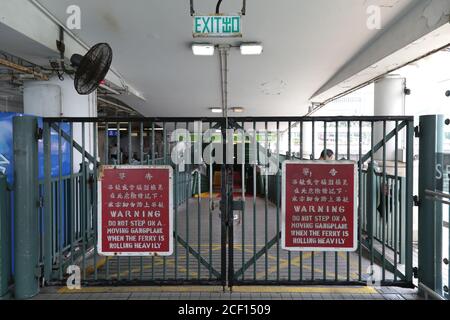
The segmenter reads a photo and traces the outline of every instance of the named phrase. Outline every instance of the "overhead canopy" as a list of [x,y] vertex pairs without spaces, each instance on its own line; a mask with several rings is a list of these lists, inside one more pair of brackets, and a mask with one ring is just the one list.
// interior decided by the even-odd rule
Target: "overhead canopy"
[[[245,115],[256,116],[287,115],[304,115],[312,102],[323,102],[387,70],[382,68],[376,72],[348,83],[348,79],[443,25],[443,16],[436,13],[436,3],[444,3],[444,12],[450,5],[450,1],[390,0],[285,0],[281,1],[265,0],[247,0],[247,15],[242,20],[243,39],[207,40],[216,43],[227,43],[236,44],[242,41],[261,41],[265,48],[262,56],[241,56],[238,49],[232,50],[229,57],[229,107],[245,107]],[[60,21],[65,22],[68,16],[66,12],[67,6],[75,4],[80,6],[82,15],[82,30],[73,30],[74,35],[89,46],[99,42],[108,42],[114,50],[113,66],[133,90],[133,95],[121,97],[146,116],[211,116],[210,107],[221,107],[220,71],[218,54],[213,57],[194,57],[189,44],[195,41],[206,41],[193,38],[189,1],[145,0],[124,1],[120,0],[39,0],[38,2]],[[381,7],[382,30],[372,30],[367,27],[368,5],[377,5]],[[32,46],[36,60],[48,59],[48,45],[41,48],[31,41],[14,50],[17,55],[26,50],[25,46]],[[206,0],[194,0],[195,10],[198,14],[214,14],[216,1]],[[238,13],[242,7],[242,0],[223,1],[221,13]],[[434,34],[437,41],[427,43],[427,49],[440,45],[446,36]],[[418,50],[406,58],[419,56],[423,50]],[[394,63],[403,62],[403,58],[394,56]],[[0,39],[7,38],[7,33],[1,31]],[[17,6],[28,1],[17,0]],[[146,100],[135,98],[140,95]],[[432,3],[427,6],[423,7],[426,2]],[[418,27],[413,27],[419,21]]]

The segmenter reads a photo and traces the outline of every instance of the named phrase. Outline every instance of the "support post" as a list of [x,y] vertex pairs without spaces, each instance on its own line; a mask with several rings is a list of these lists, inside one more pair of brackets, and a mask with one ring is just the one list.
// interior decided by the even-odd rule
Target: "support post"
[[52,270],[52,242],[53,226],[51,196],[51,134],[51,128],[49,122],[44,122],[43,135],[44,161],[44,235],[43,233],[44,241],[43,249],[44,271],[44,278],[46,282],[50,281]]
[[9,294],[9,286],[11,278],[11,219],[9,201],[10,194],[8,191],[7,181],[6,176],[0,173],[0,300],[8,298]]
[[[443,125],[444,126],[443,116],[430,115],[420,117],[420,153],[419,176],[419,236],[418,234],[419,245],[418,268],[419,282],[436,292],[440,292],[442,288],[442,272],[439,271],[441,266],[442,224],[442,205],[431,199],[427,199],[425,192],[426,190],[435,191],[441,190],[439,181],[443,179],[442,154]],[[439,179],[439,172],[441,172],[441,179]]]
[[38,294],[39,290],[38,266],[39,252],[38,211],[38,142],[37,135],[38,131],[37,118],[28,116],[15,117],[13,121],[14,157],[14,226],[15,286],[15,299],[28,299]]
[[371,161],[368,166],[367,173],[367,187],[366,185],[367,194],[366,209],[367,215],[366,220],[367,218],[367,233],[370,246],[369,250],[372,254],[373,249],[374,229],[376,213],[377,202],[376,187],[376,175],[375,170],[374,163],[375,162]]

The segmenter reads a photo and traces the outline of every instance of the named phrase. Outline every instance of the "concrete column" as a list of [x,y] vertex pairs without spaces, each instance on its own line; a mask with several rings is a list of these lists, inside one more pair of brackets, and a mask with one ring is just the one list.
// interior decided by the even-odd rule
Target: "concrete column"
[[38,167],[37,160],[38,156],[37,119],[34,117],[15,117],[13,121],[14,155],[14,250],[15,287],[15,299],[28,299],[38,294],[39,290],[38,280],[39,244],[38,203]]
[[[405,115],[405,97],[406,79],[395,75],[388,75],[375,82],[374,111],[374,116],[401,116]],[[399,152],[398,161],[404,161],[405,157],[405,149],[404,135],[401,135],[399,142],[399,147],[400,151],[395,150],[395,141],[393,140],[387,144],[386,153],[386,161],[395,161],[395,152]],[[374,130],[374,134],[375,144],[383,140],[383,123],[375,123]],[[386,134],[395,129],[395,122],[387,122],[386,130]],[[383,150],[381,150],[375,154],[375,160],[382,161],[383,159]]]
[[[97,100],[96,93],[87,96],[79,95],[74,88],[73,80],[67,76],[63,82],[57,76],[47,81],[34,81],[26,82],[24,86],[24,113],[30,115],[41,117],[64,117],[68,118],[77,117],[97,117]],[[86,149],[92,156],[94,153],[94,128],[93,124],[85,124],[85,143]],[[75,122],[73,132],[74,141],[82,146],[82,125]],[[78,152],[74,152],[74,160],[73,167],[75,172],[79,172],[82,155]]]

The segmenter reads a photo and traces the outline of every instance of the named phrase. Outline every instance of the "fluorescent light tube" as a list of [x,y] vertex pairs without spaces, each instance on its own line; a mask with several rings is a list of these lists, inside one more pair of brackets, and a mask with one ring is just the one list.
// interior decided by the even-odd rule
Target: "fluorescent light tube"
[[244,55],[258,55],[262,54],[263,48],[262,44],[258,43],[244,43],[240,45],[241,54]]
[[215,49],[214,45],[210,44],[192,44],[192,50],[194,55],[199,56],[213,56],[214,54]]

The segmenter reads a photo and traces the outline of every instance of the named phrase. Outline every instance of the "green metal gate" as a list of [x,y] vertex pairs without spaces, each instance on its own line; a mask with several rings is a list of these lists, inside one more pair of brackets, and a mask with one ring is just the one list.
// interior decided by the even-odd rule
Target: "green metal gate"
[[[412,240],[413,176],[413,148],[414,126],[412,117],[319,117],[315,118],[237,118],[229,120],[234,128],[267,132],[255,144],[253,150],[280,154],[279,166],[285,160],[303,160],[318,159],[324,149],[333,149],[337,160],[353,160],[358,163],[359,199],[358,209],[359,217],[358,235],[359,247],[355,253],[324,252],[305,252],[295,253],[282,250],[280,242],[281,210],[281,170],[274,175],[258,175],[259,169],[265,166],[261,163],[237,165],[232,168],[250,179],[242,179],[240,190],[243,194],[234,201],[240,215],[235,223],[230,222],[228,227],[229,243],[229,285],[267,284],[272,285],[302,285],[319,284],[338,285],[367,284],[373,281],[379,281],[381,285],[413,286]],[[388,164],[387,152],[389,145],[397,150],[402,146],[406,149],[402,160],[397,151]],[[375,279],[374,268],[379,268],[379,279]],[[280,135],[274,134],[281,131]]]
[[[414,129],[412,117],[337,117],[315,118],[290,117],[286,118],[140,118],[133,119],[71,118],[45,118],[42,133],[44,156],[44,179],[39,182],[40,223],[38,265],[42,267],[42,277],[47,284],[66,284],[68,266],[79,266],[83,285],[153,285],[212,284],[226,286],[255,284],[279,285],[334,284],[341,285],[368,284],[375,266],[380,268],[382,285],[411,286],[413,277],[412,256],[412,207],[413,145]],[[303,159],[317,159],[323,149],[333,149],[338,159],[350,159],[358,162],[359,200],[358,250],[354,253],[322,252],[293,253],[281,250],[280,240],[281,212],[281,173],[266,175],[261,173],[269,166],[262,155],[276,155],[278,170],[284,160]],[[100,164],[171,165],[174,169],[174,231],[175,251],[172,257],[102,257],[97,254],[97,175]],[[201,151],[206,152],[208,144],[225,142],[227,130],[252,131],[256,138],[250,139],[234,134],[232,147],[222,143],[224,159],[234,158],[241,150],[244,163],[235,161],[210,165],[186,164],[183,170],[172,162],[171,151],[181,141],[195,141],[208,131],[208,138],[201,145]],[[70,145],[70,174],[63,175],[62,166],[65,142]],[[405,157],[396,152],[393,161],[388,161],[387,152],[392,145],[397,150],[404,146]],[[50,162],[52,152],[58,154],[58,164]],[[257,156],[255,162],[248,161],[252,153]],[[52,137],[58,141],[56,149],[51,143]],[[59,173],[52,176],[52,169],[59,167]]]

